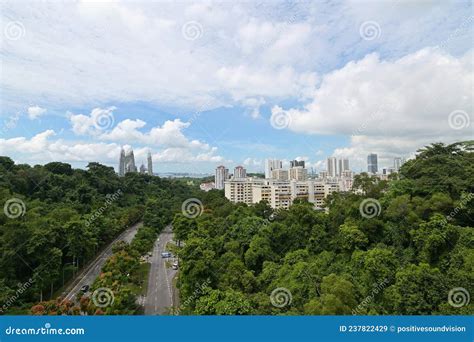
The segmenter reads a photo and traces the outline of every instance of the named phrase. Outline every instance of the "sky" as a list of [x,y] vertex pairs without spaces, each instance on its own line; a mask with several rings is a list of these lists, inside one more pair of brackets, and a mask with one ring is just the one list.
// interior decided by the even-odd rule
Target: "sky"
[[263,171],[265,158],[301,159],[317,171],[324,170],[327,156],[348,157],[353,171],[365,171],[367,154],[378,153],[380,167],[392,166],[394,157],[412,158],[417,149],[434,142],[451,142],[474,138],[474,31],[473,1],[172,1],[1,1],[0,8],[1,43],[0,104],[0,155],[10,156],[17,163],[40,164],[61,160],[81,169],[93,161],[116,167],[121,147],[134,150],[137,163],[145,162],[148,150],[152,153],[155,172],[212,172],[217,165],[245,165],[250,172]]

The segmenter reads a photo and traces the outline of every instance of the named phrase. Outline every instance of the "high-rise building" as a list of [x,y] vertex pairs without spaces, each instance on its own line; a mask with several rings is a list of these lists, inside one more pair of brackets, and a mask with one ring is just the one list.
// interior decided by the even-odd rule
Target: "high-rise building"
[[234,168],[234,172],[233,177],[235,179],[241,179],[246,178],[246,170],[245,168],[241,166],[238,166]]
[[270,179],[272,176],[272,171],[276,169],[282,169],[282,162],[281,160],[273,159],[266,159],[265,164],[265,178]]
[[153,175],[153,171],[152,158],[151,152],[148,152],[147,159],[147,171],[149,175]]
[[119,159],[119,176],[124,176],[126,173],[131,172],[137,172],[137,168],[135,164],[134,152],[131,149],[130,151],[126,153],[122,147]]
[[289,176],[288,170],[280,169],[276,169],[272,171],[272,173],[271,178],[275,180],[288,180]]
[[125,152],[123,148],[122,146],[119,159],[119,176],[124,176],[125,174]]
[[335,177],[338,175],[337,166],[337,159],[334,157],[328,157],[327,160],[327,168],[328,176],[331,177]]
[[338,176],[342,176],[342,175],[344,171],[348,171],[350,170],[349,165],[349,159],[347,158],[342,158],[338,160],[338,173],[337,171]]
[[303,160],[300,161],[296,160],[292,160],[294,161],[290,161],[290,168],[296,167],[300,167],[305,168],[305,161]]
[[394,168],[395,172],[399,172],[400,169],[403,163],[403,161],[401,157],[395,157],[394,160]]
[[228,169],[224,167],[226,166],[221,165],[216,168],[215,177],[215,188],[220,190],[224,189],[224,183],[228,178]]
[[308,178],[307,173],[307,169],[301,166],[294,166],[296,167],[291,167],[289,170],[289,180],[305,181]]
[[367,159],[368,173],[375,174],[378,172],[378,159],[377,154],[372,153],[368,155]]
[[139,169],[140,174],[145,174],[146,170],[146,169],[143,163],[142,163]]

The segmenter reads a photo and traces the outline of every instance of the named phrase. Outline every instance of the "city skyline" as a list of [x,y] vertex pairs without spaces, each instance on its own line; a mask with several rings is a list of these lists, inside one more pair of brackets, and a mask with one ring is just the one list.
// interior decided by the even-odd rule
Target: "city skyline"
[[[410,158],[417,149],[435,141],[449,142],[468,139],[472,134],[472,48],[470,42],[471,20],[468,3],[421,3],[409,10],[395,1],[388,10],[381,4],[371,3],[361,7],[351,3],[332,4],[305,2],[290,5],[286,2],[275,2],[262,6],[250,3],[179,4],[153,3],[147,4],[116,2],[106,4],[80,1],[72,4],[52,3],[47,7],[33,2],[2,4],[2,64],[2,109],[0,113],[0,154],[9,156],[19,163],[42,164],[61,160],[83,169],[91,160],[114,167],[122,144],[133,145],[136,160],[146,160],[148,149],[159,167],[156,172],[178,172],[211,173],[220,164],[241,164],[252,172],[264,170],[264,161],[269,155],[282,160],[284,156],[297,156],[309,167],[320,171],[327,156],[351,159],[351,168],[358,172],[365,169],[365,158],[370,153],[378,153],[380,166],[390,166],[394,157]],[[399,39],[406,32],[413,32],[412,39]],[[239,13],[237,21],[228,20],[231,13]],[[333,25],[335,12],[340,26]],[[68,20],[56,14],[63,10]]]

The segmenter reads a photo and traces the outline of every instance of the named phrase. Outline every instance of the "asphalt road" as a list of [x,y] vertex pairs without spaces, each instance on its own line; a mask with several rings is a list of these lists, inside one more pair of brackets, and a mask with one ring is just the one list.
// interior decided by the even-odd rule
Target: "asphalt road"
[[96,278],[100,273],[102,268],[107,260],[112,254],[112,247],[116,242],[123,241],[130,243],[137,232],[138,228],[142,227],[142,223],[140,222],[128,228],[122,233],[114,240],[98,255],[94,261],[87,266],[77,277],[76,281],[73,283],[72,288],[67,289],[66,292],[67,293],[63,298],[70,300],[75,300],[75,296],[83,285],[91,285]]
[[145,302],[145,315],[163,315],[170,314],[169,309],[175,305],[173,301],[173,285],[172,281],[177,272],[178,271],[171,268],[167,268],[165,263],[174,259],[161,258],[161,253],[165,251],[166,245],[173,237],[171,226],[167,226],[163,232],[159,236],[158,240],[155,242],[150,260],[151,265],[149,275],[147,294]]

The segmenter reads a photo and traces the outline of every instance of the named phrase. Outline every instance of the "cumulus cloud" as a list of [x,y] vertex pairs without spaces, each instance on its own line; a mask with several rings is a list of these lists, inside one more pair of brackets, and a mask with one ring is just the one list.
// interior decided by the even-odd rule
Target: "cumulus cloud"
[[114,119],[113,112],[117,107],[112,106],[107,108],[94,108],[89,115],[68,113],[69,119],[72,125],[73,132],[77,135],[98,135],[109,129],[111,129],[114,124]]
[[474,83],[473,50],[458,58],[433,48],[426,48],[412,54],[393,60],[383,60],[376,54],[370,54],[358,61],[351,62],[343,67],[324,76],[319,87],[314,93],[313,101],[301,109],[295,108],[286,109],[276,106],[272,109],[272,115],[285,115],[288,119],[288,128],[292,131],[313,134],[351,135],[351,144],[346,150],[340,149],[335,152],[363,160],[363,154],[379,151],[387,156],[404,155],[425,144],[436,141],[451,141],[472,138],[472,124],[455,130],[449,122],[449,114],[457,110],[463,111],[472,117],[473,113],[473,87]]
[[27,110],[27,112],[29,119],[33,120],[36,119],[45,113],[46,113],[47,110],[36,105],[37,106],[30,106]]

